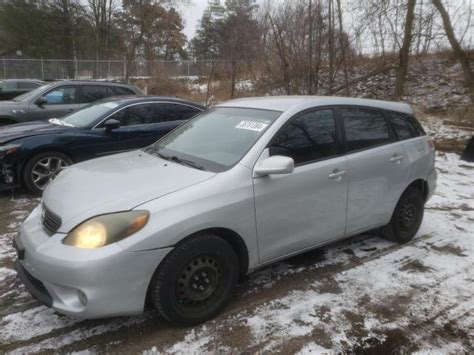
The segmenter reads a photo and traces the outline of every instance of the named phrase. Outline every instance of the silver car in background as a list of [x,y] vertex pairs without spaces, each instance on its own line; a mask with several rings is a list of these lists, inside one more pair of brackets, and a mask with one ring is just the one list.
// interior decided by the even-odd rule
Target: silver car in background
[[242,98],[221,104],[197,116],[145,149],[80,163],[65,170],[45,191],[42,202],[25,221],[15,242],[18,253],[17,270],[20,277],[32,295],[59,312],[83,318],[93,318],[141,313],[149,302],[168,320],[177,324],[194,324],[211,318],[225,305],[240,277],[255,269],[276,261],[365,231],[377,229],[388,239],[402,243],[414,237],[422,222],[424,205],[434,191],[436,180],[434,147],[406,104],[371,100],[328,97],[296,97]]

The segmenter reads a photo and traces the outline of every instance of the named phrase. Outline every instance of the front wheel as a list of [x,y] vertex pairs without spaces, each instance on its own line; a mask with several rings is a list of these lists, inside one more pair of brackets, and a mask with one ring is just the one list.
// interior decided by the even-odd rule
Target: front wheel
[[30,192],[37,194],[42,193],[48,184],[65,168],[72,164],[72,162],[70,158],[63,154],[58,152],[45,152],[32,157],[26,164],[23,171],[23,178],[26,186]]
[[228,242],[212,234],[203,234],[182,242],[161,262],[151,282],[149,295],[152,302],[162,316],[172,323],[179,325],[192,325],[208,320],[218,313],[229,299],[238,279],[239,273],[239,263],[237,255]]
[[402,194],[389,223],[381,229],[382,234],[386,239],[400,243],[405,243],[412,239],[418,231],[422,223],[424,212],[424,200],[421,192],[417,189],[410,187]]

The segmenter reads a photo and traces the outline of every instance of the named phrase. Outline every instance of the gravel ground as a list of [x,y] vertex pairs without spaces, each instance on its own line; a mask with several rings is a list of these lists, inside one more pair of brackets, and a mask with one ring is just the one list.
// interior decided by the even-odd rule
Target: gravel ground
[[258,352],[309,353],[352,352],[381,353],[397,352],[444,353],[474,353],[474,165],[460,161],[456,154],[439,154],[437,160],[439,178],[437,193],[428,203],[422,228],[415,239],[402,246],[383,240],[375,234],[365,234],[276,264],[252,274],[240,284],[235,296],[223,313],[214,320],[196,327],[182,328],[171,326],[150,310],[142,316],[89,321],[81,321],[60,315],[34,301],[17,280],[13,265],[15,254],[11,242],[21,222],[40,200],[18,192],[0,194],[0,353],[55,352],[117,352],[154,354],[163,353],[216,353]]

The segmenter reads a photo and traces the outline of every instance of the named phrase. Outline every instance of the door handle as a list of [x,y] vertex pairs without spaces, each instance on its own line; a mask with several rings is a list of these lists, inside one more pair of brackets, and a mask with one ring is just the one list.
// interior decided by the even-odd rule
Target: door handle
[[344,170],[339,171],[338,169],[335,169],[333,172],[328,175],[328,178],[332,179],[336,181],[340,181],[342,178],[346,173],[346,171]]
[[394,155],[394,156],[390,158],[390,161],[396,164],[400,164],[400,163],[404,158],[404,156],[402,155]]

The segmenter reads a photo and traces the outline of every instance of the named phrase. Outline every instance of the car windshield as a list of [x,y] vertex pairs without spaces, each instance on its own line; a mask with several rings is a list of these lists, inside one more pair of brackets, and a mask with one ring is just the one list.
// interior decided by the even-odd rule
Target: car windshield
[[54,85],[51,83],[52,84],[43,85],[35,89],[24,94],[18,96],[13,99],[13,101],[22,102],[20,101],[25,101],[31,98],[41,94]]
[[226,108],[222,107],[208,110],[182,125],[151,146],[144,149],[149,153],[159,155],[160,157],[200,169],[217,172],[225,171],[240,161],[247,152],[265,131],[279,116],[282,112],[276,111],[241,108]]
[[62,125],[80,127],[92,127],[100,117],[108,113],[112,113],[119,104],[115,102],[107,102],[103,103],[92,103],[77,111],[72,112],[56,122],[51,123],[57,123]]

